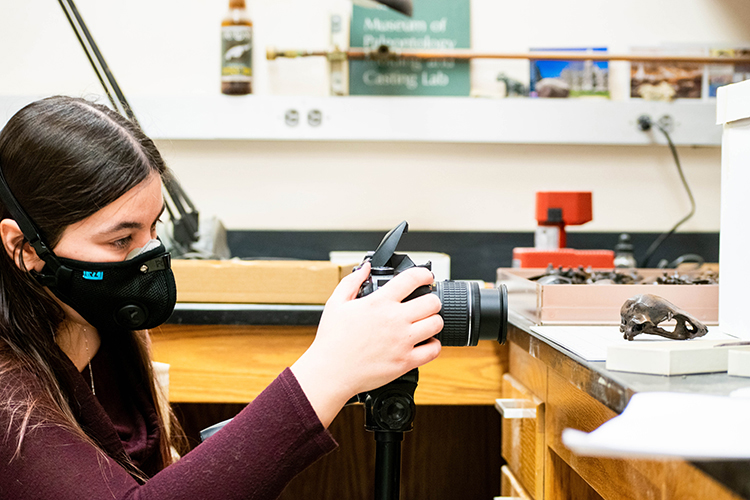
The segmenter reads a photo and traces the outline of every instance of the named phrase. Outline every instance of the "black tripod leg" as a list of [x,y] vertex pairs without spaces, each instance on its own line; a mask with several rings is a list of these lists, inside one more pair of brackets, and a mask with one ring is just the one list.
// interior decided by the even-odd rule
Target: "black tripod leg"
[[403,432],[375,431],[376,449],[375,488],[375,500],[398,500],[400,495],[400,473],[401,443],[403,440]]

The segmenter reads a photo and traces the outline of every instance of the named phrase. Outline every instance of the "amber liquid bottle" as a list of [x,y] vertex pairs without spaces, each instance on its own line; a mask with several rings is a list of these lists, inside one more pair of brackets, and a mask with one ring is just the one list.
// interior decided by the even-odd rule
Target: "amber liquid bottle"
[[231,95],[243,95],[252,93],[252,23],[246,9],[245,0],[229,0],[229,12],[226,18],[222,21],[221,34],[222,39],[221,70],[221,93]]

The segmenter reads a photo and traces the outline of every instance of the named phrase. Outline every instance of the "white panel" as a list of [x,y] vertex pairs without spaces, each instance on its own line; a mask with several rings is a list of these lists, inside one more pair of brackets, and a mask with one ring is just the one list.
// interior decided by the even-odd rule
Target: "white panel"
[[[721,267],[719,310],[719,322],[722,330],[730,334],[750,339],[750,323],[747,317],[750,273],[748,269],[748,249],[750,249],[750,232],[748,228],[748,215],[750,211],[750,197],[748,193],[750,186],[750,118],[733,122],[724,126],[722,149],[721,210],[720,253],[719,259]],[[750,99],[750,92],[743,98]]]
[[[715,103],[681,101],[672,103],[645,102],[638,100],[620,102],[603,100],[481,99],[438,97],[348,97],[232,96],[210,96],[132,96],[129,101],[147,134],[156,139],[202,140],[207,139],[383,141],[486,143],[638,145],[665,143],[663,136],[655,131],[644,133],[636,129],[636,118],[645,114],[656,120],[666,114],[674,119],[673,142],[682,145],[720,145],[722,127],[715,125]],[[17,97],[0,97],[0,126],[25,102],[34,99]],[[310,112],[320,113],[323,119],[315,127],[308,122]],[[287,124],[286,115],[291,111],[298,114],[297,125]]]
[[718,88],[717,90],[717,117],[716,122],[719,124],[725,124],[734,121],[750,117],[750,101],[747,97],[750,93],[750,80]]

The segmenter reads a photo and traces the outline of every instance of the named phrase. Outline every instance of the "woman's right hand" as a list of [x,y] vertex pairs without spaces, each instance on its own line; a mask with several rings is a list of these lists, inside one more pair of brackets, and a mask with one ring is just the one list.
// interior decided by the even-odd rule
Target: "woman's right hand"
[[433,337],[443,328],[443,320],[438,314],[441,308],[440,300],[433,294],[427,294],[405,302],[401,302],[418,287],[431,284],[434,278],[430,270],[416,267],[401,273],[370,295],[356,299],[359,288],[369,274],[370,264],[365,264],[362,268],[344,278],[334,291],[326,304],[314,342],[291,368],[297,379],[323,424],[327,427],[346,402],[356,394],[382,386],[407,372],[436,358],[441,350],[440,342]]

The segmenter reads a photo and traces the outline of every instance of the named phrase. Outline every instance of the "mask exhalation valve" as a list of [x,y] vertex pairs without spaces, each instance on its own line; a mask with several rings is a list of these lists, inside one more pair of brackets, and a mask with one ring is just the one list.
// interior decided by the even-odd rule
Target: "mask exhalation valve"
[[145,323],[148,316],[142,307],[133,304],[129,304],[121,308],[117,313],[117,322],[129,329],[135,330]]

